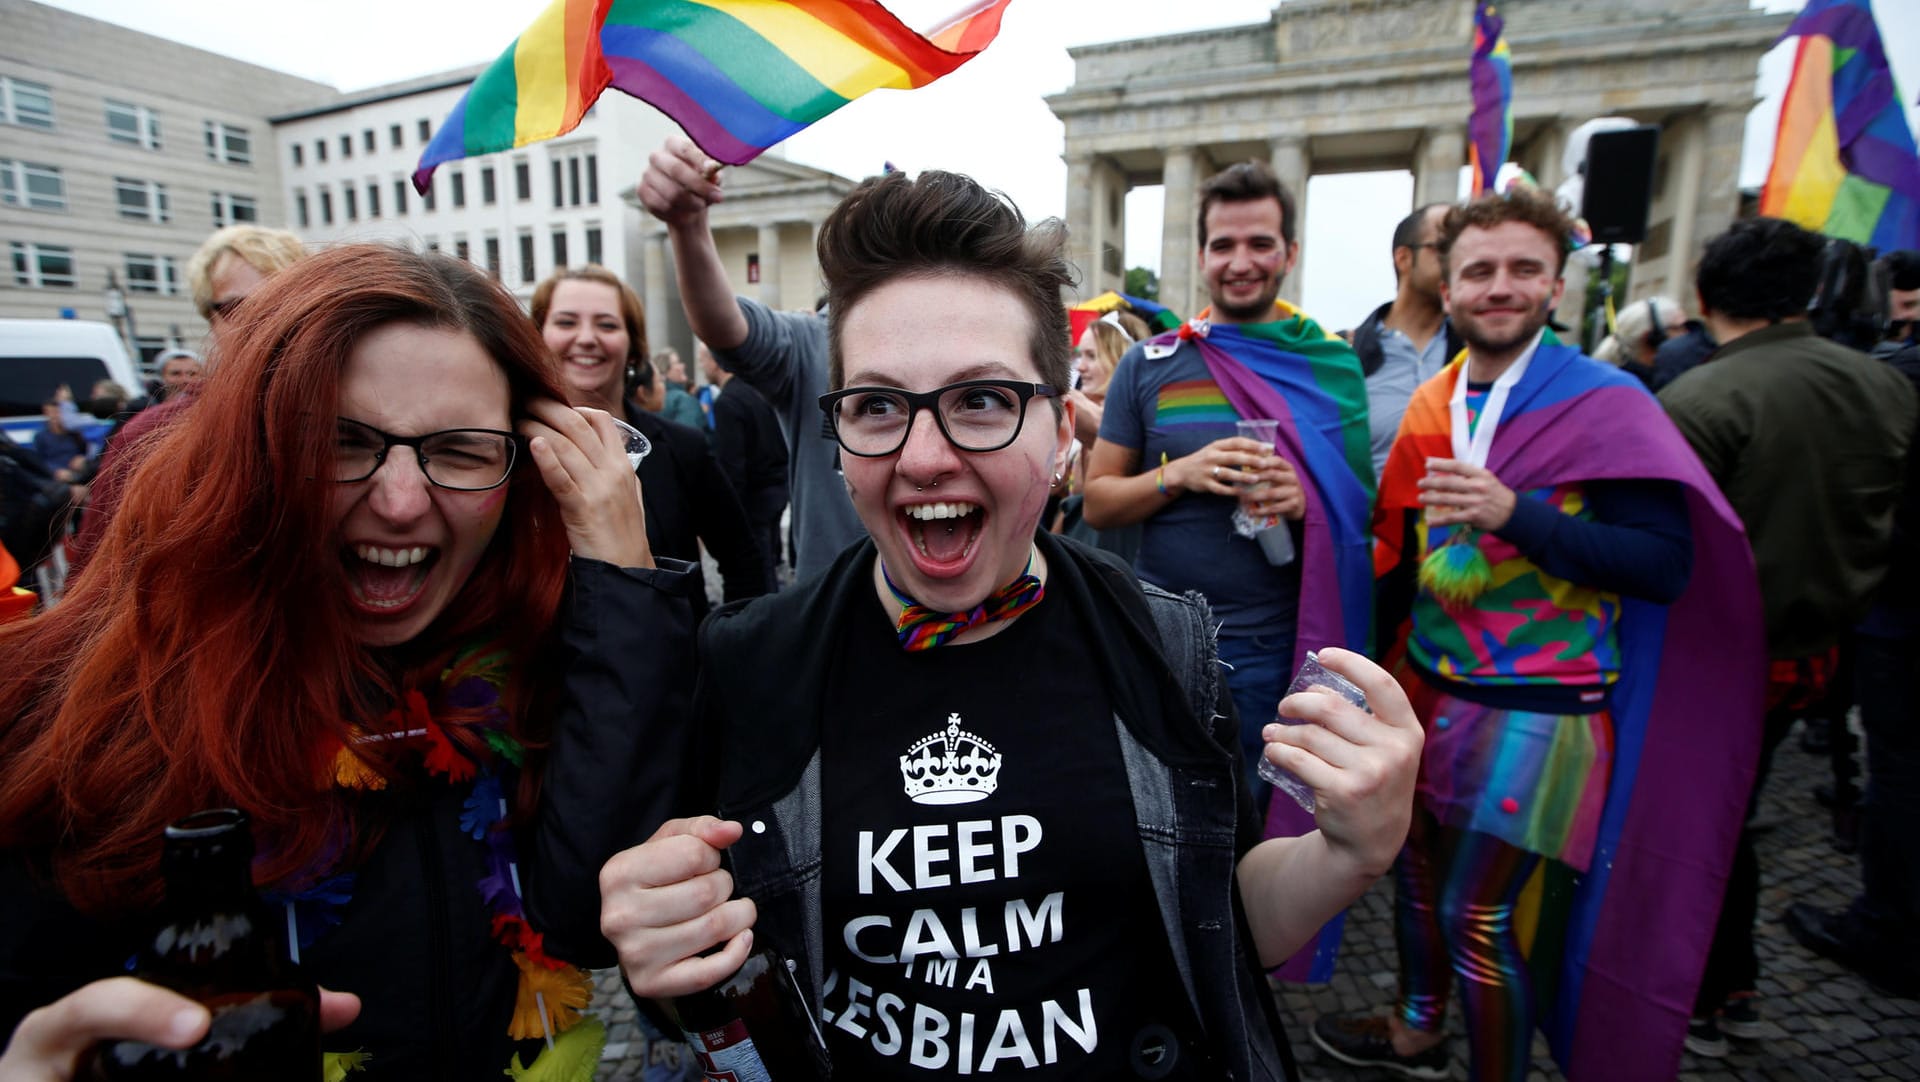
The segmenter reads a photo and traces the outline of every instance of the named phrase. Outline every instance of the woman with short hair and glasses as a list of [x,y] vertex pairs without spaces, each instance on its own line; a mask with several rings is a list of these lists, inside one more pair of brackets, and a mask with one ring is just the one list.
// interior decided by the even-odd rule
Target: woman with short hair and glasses
[[[146,441],[95,559],[57,608],[0,635],[0,1024],[15,1039],[0,1067],[65,1077],[86,1040],[113,1032],[189,1041],[205,1014],[179,1032],[154,1024],[169,1007],[119,981],[81,984],[122,972],[162,895],[157,868],[162,827],[203,807],[233,805],[250,813],[258,849],[253,872],[296,956],[322,985],[358,994],[365,1009],[327,1048],[365,1054],[365,1078],[478,1079],[592,1037],[576,1016],[592,985],[571,963],[608,965],[612,953],[597,929],[597,871],[608,855],[648,834],[671,807],[685,728],[670,676],[690,663],[689,571],[650,553],[638,486],[610,417],[565,405],[558,362],[510,295],[468,263],[379,245],[332,248],[276,275],[248,300],[191,417]],[[71,992],[57,1010],[28,1012]]]
[[1271,728],[1267,754],[1319,789],[1321,831],[1260,843],[1236,764],[1236,724],[1221,686],[1204,603],[1144,590],[1119,560],[1038,530],[1049,487],[1072,437],[1062,230],[1053,222],[1028,231],[1016,208],[963,176],[933,172],[864,181],[826,221],[818,245],[829,294],[830,386],[820,403],[840,449],[846,486],[869,535],[818,577],[783,594],[717,610],[700,632],[706,679],[696,709],[705,755],[689,788],[695,806],[718,814],[673,821],[603,871],[603,924],[637,995],[672,998],[722,981],[762,944],[786,955],[840,1078],[920,1078],[1014,1070],[1026,1078],[1281,1078],[1292,1073],[1259,965],[1277,964],[1392,863],[1408,821],[1420,731],[1391,677],[1356,655],[1328,650],[1326,659],[1368,692],[1375,716],[1324,693],[1292,697],[1286,713],[1319,724]]

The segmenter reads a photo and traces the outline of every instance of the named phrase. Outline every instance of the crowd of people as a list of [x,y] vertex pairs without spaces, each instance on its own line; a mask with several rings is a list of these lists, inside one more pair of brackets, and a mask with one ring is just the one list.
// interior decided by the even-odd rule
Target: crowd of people
[[[818,232],[825,295],[814,311],[778,312],[732,292],[706,219],[723,190],[719,166],[679,137],[653,153],[637,198],[667,229],[694,356],[656,347],[635,290],[605,267],[565,267],[534,287],[530,313],[482,270],[439,254],[352,243],[309,254],[287,234],[245,225],[216,233],[188,271],[211,332],[204,357],[168,358],[161,404],[135,412],[100,454],[68,439],[71,394],[51,404],[41,467],[84,504],[63,599],[0,633],[0,1023],[10,1035],[0,1079],[65,1078],[92,1041],[122,1036],[180,1048],[207,1032],[205,1009],[123,975],[157,902],[160,828],[207,805],[245,808],[260,839],[254,881],[286,918],[288,945],[323,987],[335,1077],[471,1079],[547,1060],[550,1077],[589,1078],[586,968],[619,967],[655,1039],[673,1027],[671,1001],[722,982],[762,948],[783,957],[837,1077],[1296,1078],[1292,1042],[1417,1078],[1450,1076],[1446,1013],[1457,992],[1474,1079],[1526,1079],[1536,1030],[1572,1078],[1659,1078],[1759,1031],[1754,922],[1783,917],[1799,940],[1901,996],[1920,993],[1920,851],[1901,819],[1920,799],[1913,739],[1920,603],[1911,556],[1920,353],[1903,310],[1920,292],[1898,256],[1880,357],[1815,333],[1824,239],[1779,220],[1744,220],[1708,243],[1697,274],[1697,320],[1666,296],[1627,305],[1596,361],[1556,333],[1574,221],[1532,188],[1414,210],[1393,233],[1394,297],[1340,334],[1278,297],[1301,252],[1296,197],[1260,162],[1233,164],[1202,184],[1196,212],[1207,307],[1167,334],[1122,311],[1069,334],[1065,234],[962,175],[889,173],[858,184]],[[1775,745],[1847,679],[1865,726],[1870,779],[1858,807],[1863,892],[1848,910],[1762,913],[1749,818]],[[1336,968],[1340,913],[1384,875],[1393,879],[1398,988],[1389,1013],[1323,1016],[1288,1034],[1267,975],[1324,980]],[[1310,656],[1355,688],[1289,687]],[[1297,802],[1262,779],[1278,768],[1311,797]]]

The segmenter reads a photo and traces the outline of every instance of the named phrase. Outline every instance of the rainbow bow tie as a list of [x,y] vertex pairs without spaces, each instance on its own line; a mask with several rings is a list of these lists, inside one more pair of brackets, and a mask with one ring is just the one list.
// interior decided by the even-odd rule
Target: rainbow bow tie
[[883,578],[889,589],[904,608],[897,621],[897,634],[902,648],[909,652],[928,650],[943,644],[970,628],[995,621],[1013,618],[1038,604],[1044,596],[1045,585],[1031,573],[1032,559],[1030,555],[1026,571],[970,610],[952,613],[935,611],[924,606],[899,590],[882,564]]

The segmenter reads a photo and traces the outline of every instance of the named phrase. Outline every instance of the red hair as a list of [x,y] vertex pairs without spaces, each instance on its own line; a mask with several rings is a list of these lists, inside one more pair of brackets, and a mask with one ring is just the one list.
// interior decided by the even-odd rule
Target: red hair
[[[554,358],[511,296],[465,262],[378,245],[354,245],[316,255],[275,276],[247,300],[190,412],[137,447],[125,495],[92,561],[50,613],[0,631],[0,845],[47,851],[61,889],[82,909],[107,912],[158,900],[158,833],[167,822],[206,806],[230,804],[249,810],[261,843],[257,879],[273,883],[307,868],[350,823],[347,801],[333,788],[328,749],[348,739],[348,726],[379,718],[411,687],[433,691],[456,652],[476,644],[504,651],[512,665],[503,698],[517,736],[532,746],[544,742],[528,679],[551,650],[569,550],[556,505],[528,461],[508,481],[507,514],[465,586],[434,623],[408,644],[376,652],[357,639],[330,502],[335,423],[341,375],[358,340],[379,326],[402,321],[470,333],[507,374],[515,420],[537,396],[565,401]],[[519,802],[525,807],[538,771],[527,770]]]

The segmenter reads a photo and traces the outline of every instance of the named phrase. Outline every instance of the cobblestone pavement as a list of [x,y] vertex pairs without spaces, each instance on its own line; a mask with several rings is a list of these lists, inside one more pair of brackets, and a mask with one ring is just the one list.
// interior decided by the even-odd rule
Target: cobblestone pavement
[[[1765,1021],[1765,1036],[1751,1041],[1732,1039],[1732,1054],[1720,1061],[1684,1055],[1679,1077],[1686,1082],[1814,1082],[1818,1080],[1881,1079],[1920,1080],[1920,1001],[1888,998],[1869,987],[1863,979],[1801,948],[1778,921],[1790,903],[1798,900],[1834,908],[1846,903],[1858,889],[1857,862],[1831,845],[1827,813],[1811,799],[1811,786],[1828,778],[1827,758],[1802,752],[1796,734],[1779,749],[1762,803],[1760,822],[1775,824],[1757,839],[1763,880],[1757,941],[1762,967],[1760,1008]],[[1390,928],[1391,886],[1383,881],[1351,911],[1340,969],[1328,985],[1290,987],[1278,994],[1282,1015],[1308,1082],[1349,1082],[1402,1077],[1391,1073],[1347,1067],[1322,1056],[1305,1033],[1320,1014],[1356,1010],[1384,1011],[1394,995],[1395,954]],[[604,1082],[640,1079],[647,1048],[634,1031],[634,1013],[615,972],[599,973],[595,1008],[609,1022],[610,1040],[598,1078]],[[1455,1078],[1468,1078],[1456,1000],[1451,1016]],[[1534,1080],[1560,1080],[1541,1041],[1536,1041]]]

